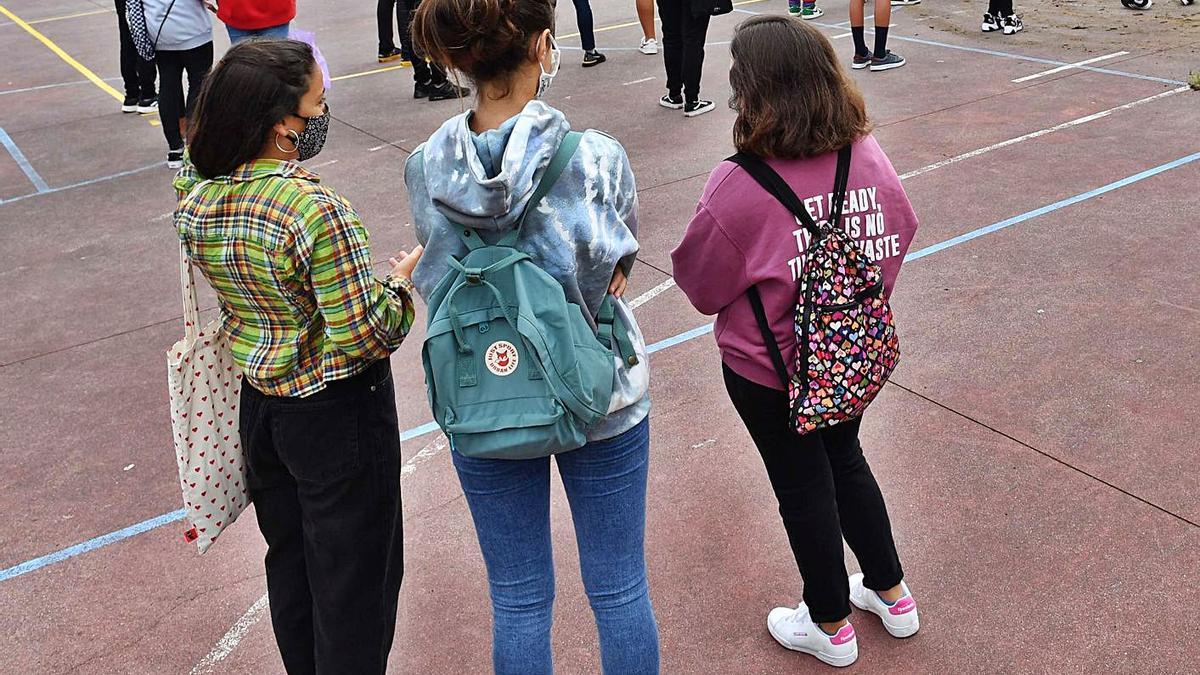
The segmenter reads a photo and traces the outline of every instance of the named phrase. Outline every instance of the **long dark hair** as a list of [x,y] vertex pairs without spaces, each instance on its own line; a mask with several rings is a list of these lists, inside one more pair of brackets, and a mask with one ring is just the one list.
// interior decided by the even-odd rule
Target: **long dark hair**
[[555,9],[553,0],[423,0],[415,13],[412,26],[412,36],[418,52],[435,62],[463,73],[478,83],[485,82],[506,85],[521,64],[534,56],[531,50],[531,39],[545,30],[554,28]]
[[205,79],[189,124],[190,160],[205,179],[227,175],[239,166],[258,157],[275,124],[298,110],[302,98],[308,89],[315,65],[313,53],[308,43],[290,40],[247,40],[232,46]]
[[732,92],[729,105],[738,113],[733,130],[735,145],[739,151],[763,157],[804,158],[832,152],[869,134],[871,129],[862,95],[841,66],[829,40],[815,28],[797,19],[778,16],[757,16],[737,26],[731,45],[732,66],[729,75]]

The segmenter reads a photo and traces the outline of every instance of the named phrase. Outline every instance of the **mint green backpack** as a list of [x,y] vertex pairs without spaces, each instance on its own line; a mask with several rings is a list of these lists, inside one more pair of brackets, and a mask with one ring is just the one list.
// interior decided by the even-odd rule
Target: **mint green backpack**
[[475,230],[451,222],[469,250],[465,256],[448,260],[451,268],[428,298],[429,321],[422,353],[429,400],[435,420],[448,437],[452,448],[465,456],[508,459],[534,458],[576,449],[586,444],[586,429],[609,413],[617,356],[632,366],[638,362],[626,328],[616,316],[613,297],[606,297],[596,321],[599,333],[593,332],[580,306],[567,301],[561,284],[530,260],[530,256],[514,248],[526,216],[537,208],[569,162],[579,144],[581,133],[568,132],[543,174],[516,227],[495,244],[486,244]]

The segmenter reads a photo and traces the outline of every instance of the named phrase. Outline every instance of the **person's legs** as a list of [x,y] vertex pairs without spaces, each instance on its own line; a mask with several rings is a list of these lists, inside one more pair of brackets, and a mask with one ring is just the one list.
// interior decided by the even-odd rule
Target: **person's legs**
[[395,49],[393,35],[392,12],[396,11],[396,21],[400,22],[400,8],[395,0],[378,0],[377,5],[378,54],[385,55]]
[[649,453],[649,419],[614,439],[587,444],[582,448],[556,457],[571,509],[578,545],[583,582],[597,623],[603,672],[612,675],[656,675],[659,671],[659,650],[658,631],[649,596],[644,548],[645,511]]
[[861,418],[819,431],[832,469],[842,534],[857,558],[864,574],[864,585],[871,590],[888,591],[898,586],[904,577],[894,541],[891,526],[883,496],[863,452],[858,438]]
[[162,129],[170,150],[181,150],[184,146],[180,129],[184,114],[185,106],[183,90],[183,81],[184,65],[182,57],[183,52],[163,50],[157,50],[156,55],[156,63],[158,70],[160,85],[159,110]]
[[844,561],[837,497],[833,473],[820,434],[797,435],[791,425],[787,393],[749,382],[724,366],[725,384],[731,400],[761,455],[779,504],[779,510],[804,584],[803,597],[814,622],[828,624],[841,622],[850,615],[849,586]]
[[682,102],[683,76],[683,24],[685,13],[690,12],[690,4],[685,0],[656,0],[662,25],[662,40],[666,78],[666,86],[669,98]]
[[452,459],[469,506],[487,570],[493,613],[493,666],[495,675],[548,675],[553,672],[550,639],[554,593],[554,576],[549,515],[549,458],[510,460],[470,458],[452,451]]
[[397,0],[397,20],[403,58],[411,63],[413,68],[414,80],[417,85],[441,86],[447,82],[447,76],[445,70],[436,64],[428,63],[422,55],[417,53],[411,37],[411,26],[413,14],[419,5],[420,0]]
[[258,30],[252,32],[258,37],[270,39],[285,39],[289,38],[290,32],[290,22],[283,24]]
[[581,42],[582,49],[586,52],[594,50],[596,46],[594,33],[593,16],[589,0],[573,0]]
[[187,74],[187,92],[184,113],[185,120],[189,120],[195,107],[196,99],[205,79],[213,63],[213,45],[211,41],[206,44],[181,53],[183,65]]
[[683,55],[682,73],[683,79],[683,93],[685,102],[693,102],[699,100],[701,80],[704,56],[704,46],[711,16],[707,14],[696,16],[690,12],[690,4],[685,3],[683,11],[684,18]]
[[875,32],[874,49],[873,56],[878,59],[882,59],[886,56],[887,50],[886,45],[890,22],[891,7],[890,0],[875,0],[875,11],[874,18]]
[[259,526],[268,547],[265,559],[266,576],[272,627],[286,670],[293,675],[316,674],[313,646],[312,603],[304,552],[302,513],[297,494],[297,484],[278,457],[271,435],[269,413],[269,398],[256,391],[248,383],[243,385],[240,397],[239,432],[247,467],[247,485]]
[[115,0],[115,5],[118,17],[118,23],[120,47],[120,69],[123,81],[125,93],[125,101],[128,107],[133,108],[127,112],[132,112],[140,96],[140,82],[138,77],[137,62],[139,58],[134,45],[125,15],[125,0]]
[[247,31],[239,29],[226,25],[227,31],[231,44],[235,44],[254,35],[254,31]]
[[639,22],[641,26],[644,38],[649,39],[656,39],[655,18],[655,4],[654,0],[636,0],[636,9]]
[[303,545],[312,605],[312,629],[310,639],[318,673],[384,673],[394,634],[399,590],[403,572],[402,515],[400,493],[400,441],[390,364],[385,358],[352,378],[331,383],[326,389],[302,399],[272,399],[271,433],[276,453],[295,482],[302,522]]

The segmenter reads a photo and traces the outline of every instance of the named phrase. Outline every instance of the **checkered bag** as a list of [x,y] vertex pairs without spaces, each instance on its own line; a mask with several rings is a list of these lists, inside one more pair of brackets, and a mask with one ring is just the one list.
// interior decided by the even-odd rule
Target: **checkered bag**
[[810,236],[800,277],[801,285],[795,316],[796,337],[799,343],[794,375],[789,375],[757,290],[752,287],[748,295],[777,373],[789,393],[791,415],[796,432],[803,434],[858,418],[875,398],[899,361],[899,343],[880,267],[867,256],[841,226],[841,216],[849,175],[851,145],[840,150],[830,217],[821,228],[782,178],[761,159],[741,154],[731,157],[795,215]]
[[200,553],[204,553],[223,530],[232,523],[250,502],[243,451],[240,444],[238,410],[243,374],[233,359],[228,338],[221,333],[219,318],[198,331],[199,314],[192,266],[181,240],[180,251],[180,268],[183,297],[185,336],[167,352],[168,377],[174,442],[186,519],[189,525],[185,533],[186,540],[197,544]]
[[146,23],[144,8],[142,0],[126,0],[126,20],[129,27],[130,33],[137,52],[144,60],[151,61],[155,60],[155,44],[150,38]]

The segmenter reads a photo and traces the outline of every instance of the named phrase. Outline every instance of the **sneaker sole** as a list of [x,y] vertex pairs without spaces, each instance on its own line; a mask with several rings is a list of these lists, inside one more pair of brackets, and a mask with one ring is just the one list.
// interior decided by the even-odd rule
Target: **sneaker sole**
[[824,12],[823,11],[809,15],[801,15],[802,19],[807,21],[810,20],[814,20],[823,17]]
[[851,603],[858,609],[869,612],[879,617],[886,631],[894,638],[902,639],[910,637],[916,634],[919,630],[920,626],[919,619],[910,626],[896,627],[890,625],[884,617],[878,614],[865,603],[861,602],[851,594],[850,599]]
[[699,116],[710,112],[715,109],[715,105],[708,107],[702,109],[684,113],[684,116],[690,118]]
[[134,113],[138,112],[137,106],[122,106],[121,111],[123,113]]
[[816,658],[826,664],[836,667],[847,667],[851,665],[857,660],[858,654],[857,645],[851,654],[843,657],[832,656],[819,651],[791,645],[778,635],[773,626],[768,622],[767,626],[769,632],[779,645],[788,650],[807,654]]
[[1018,29],[1010,30],[1005,30],[1003,31],[1004,35],[1013,35],[1023,30],[1023,28],[1016,28]]
[[870,67],[870,62],[862,63],[857,63],[851,62],[851,69],[859,70]]
[[685,106],[684,102],[677,104],[665,102],[660,97],[659,104],[660,106],[668,109],[675,110],[682,110]]
[[387,63],[403,59],[401,54],[389,57],[377,57],[377,63]]
[[594,61],[586,61],[582,63],[582,67],[587,68],[594,67],[600,65],[606,61],[606,59],[601,59]]
[[869,67],[872,72],[880,72],[897,68],[902,67],[906,65],[906,61],[900,63],[881,65],[883,66],[877,66],[873,64]]

